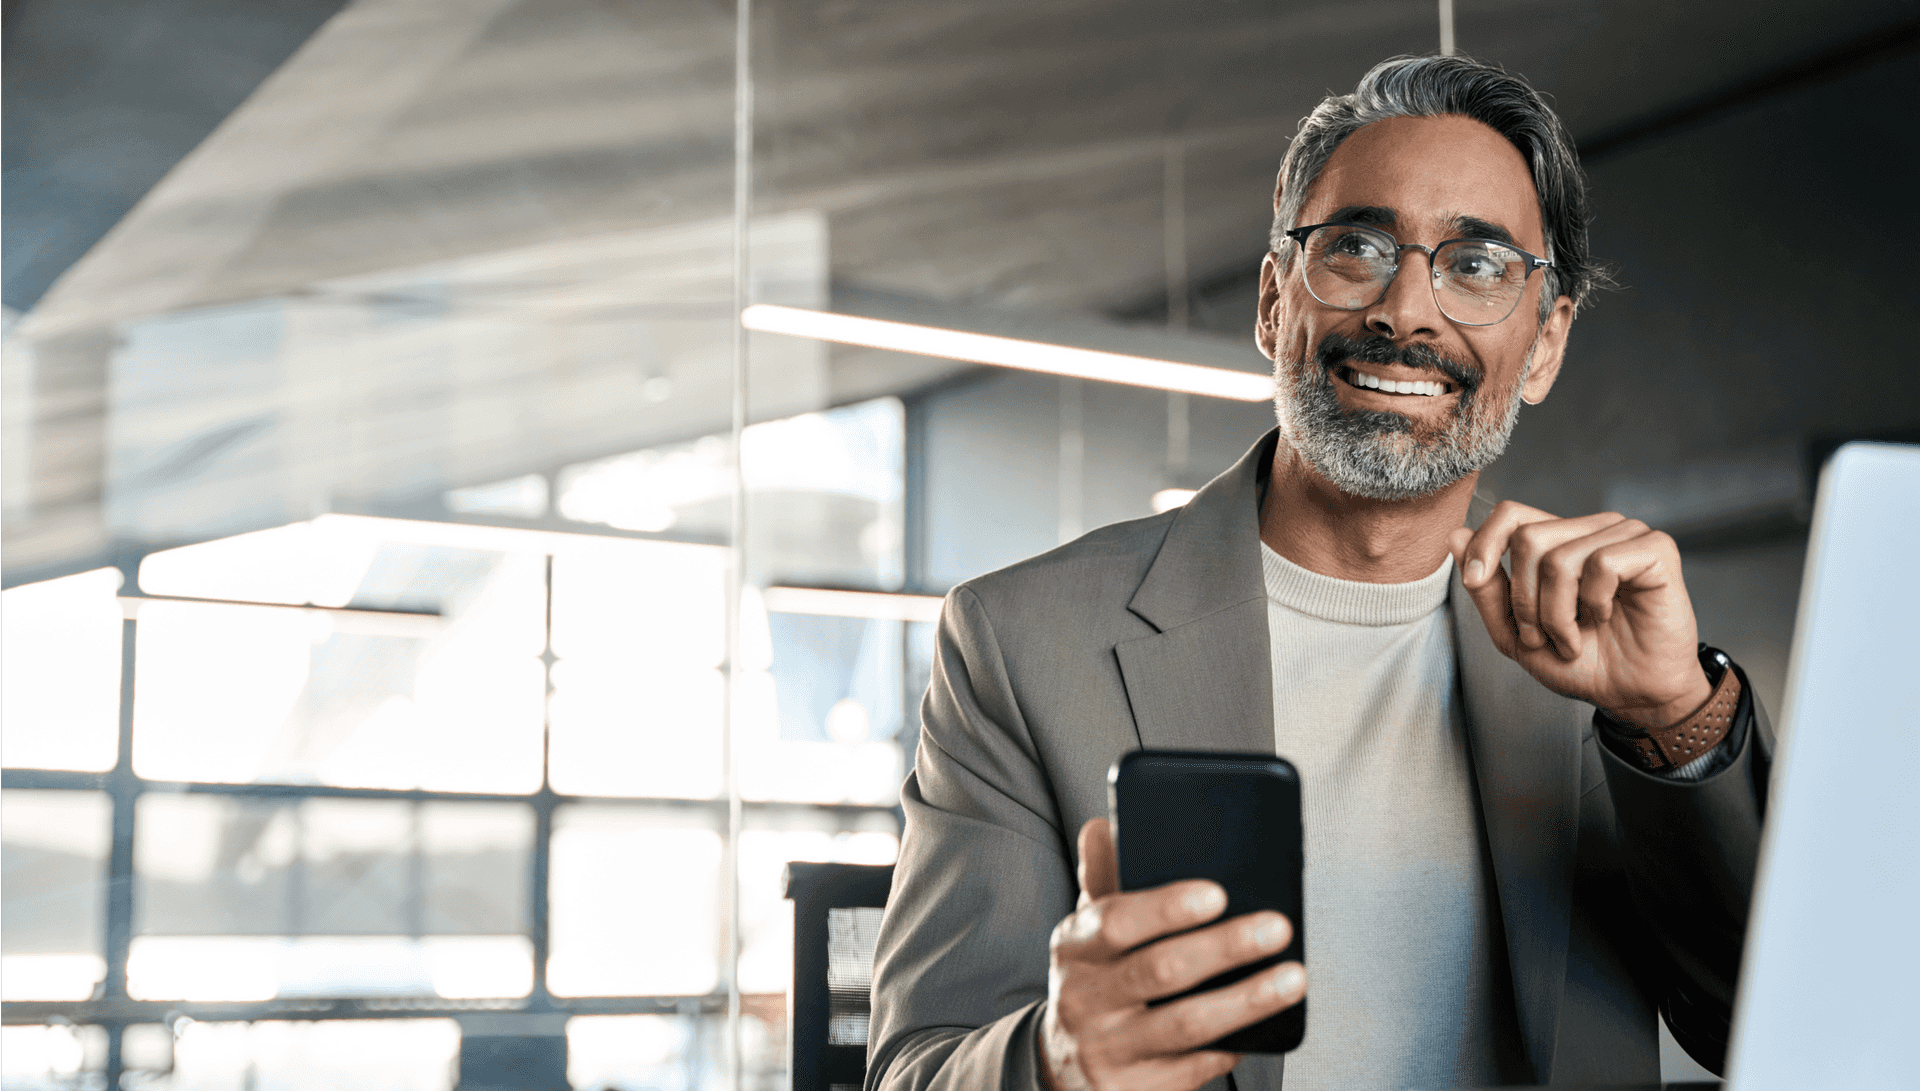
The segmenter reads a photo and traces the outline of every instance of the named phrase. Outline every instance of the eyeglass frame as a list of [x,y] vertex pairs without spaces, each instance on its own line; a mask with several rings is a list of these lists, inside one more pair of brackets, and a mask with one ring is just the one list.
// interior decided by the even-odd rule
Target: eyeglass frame
[[[1356,311],[1375,306],[1386,297],[1401,270],[1400,254],[1409,249],[1421,251],[1428,257],[1431,276],[1430,291],[1440,279],[1441,275],[1434,260],[1439,250],[1454,243],[1471,242],[1495,245],[1511,251],[1525,259],[1527,268],[1522,280],[1522,290],[1507,313],[1493,322],[1485,323],[1466,322],[1448,314],[1436,295],[1435,304],[1449,321],[1465,326],[1488,327],[1505,321],[1517,312],[1520,299],[1524,297],[1526,282],[1535,270],[1553,267],[1554,260],[1535,256],[1506,241],[1481,237],[1464,237],[1445,240],[1433,247],[1412,243],[1402,245],[1392,233],[1370,225],[1343,221],[1332,221],[1288,230],[1282,233],[1299,244],[1302,263],[1302,281],[1315,300],[1328,307],[1346,311]],[[1345,227],[1369,231],[1388,238],[1394,247],[1394,260],[1391,273],[1375,299],[1355,307],[1343,307],[1320,298],[1307,279],[1305,267],[1307,238],[1315,231],[1326,227]]]

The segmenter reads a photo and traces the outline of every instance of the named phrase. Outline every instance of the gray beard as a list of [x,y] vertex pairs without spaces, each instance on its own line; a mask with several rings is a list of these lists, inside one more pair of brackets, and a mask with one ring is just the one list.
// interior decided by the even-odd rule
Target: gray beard
[[1413,418],[1389,411],[1344,410],[1338,402],[1332,371],[1312,356],[1277,370],[1275,409],[1282,435],[1310,466],[1346,494],[1377,500],[1405,500],[1428,495],[1488,466],[1503,453],[1516,423],[1533,354],[1531,346],[1523,369],[1501,406],[1490,403],[1484,410],[1476,404],[1485,389],[1461,390],[1451,418],[1437,435],[1417,436]]

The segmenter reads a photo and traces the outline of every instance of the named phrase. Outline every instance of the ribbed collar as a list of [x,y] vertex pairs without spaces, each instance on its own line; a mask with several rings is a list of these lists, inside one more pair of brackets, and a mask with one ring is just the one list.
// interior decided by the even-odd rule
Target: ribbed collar
[[1344,580],[1316,573],[1291,562],[1262,542],[1260,548],[1266,594],[1271,601],[1312,617],[1332,622],[1373,626],[1404,625],[1418,620],[1446,604],[1453,561],[1449,555],[1430,576],[1409,583],[1383,584]]

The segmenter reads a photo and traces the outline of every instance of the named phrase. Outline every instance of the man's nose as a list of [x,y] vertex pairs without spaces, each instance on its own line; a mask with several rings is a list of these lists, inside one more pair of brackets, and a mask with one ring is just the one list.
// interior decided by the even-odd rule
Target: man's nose
[[1365,322],[1369,331],[1391,339],[1398,339],[1419,334],[1437,334],[1445,323],[1445,317],[1439,310],[1431,285],[1431,256],[1418,249],[1409,248],[1401,251],[1398,271],[1382,299],[1369,309]]

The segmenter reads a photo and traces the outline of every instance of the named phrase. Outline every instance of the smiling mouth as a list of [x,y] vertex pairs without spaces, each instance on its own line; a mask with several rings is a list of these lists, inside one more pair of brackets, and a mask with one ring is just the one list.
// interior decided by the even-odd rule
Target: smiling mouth
[[1451,382],[1439,381],[1419,381],[1384,379],[1361,372],[1353,368],[1342,365],[1334,369],[1336,375],[1346,384],[1357,388],[1395,396],[1426,397],[1436,397],[1454,392],[1456,388]]

